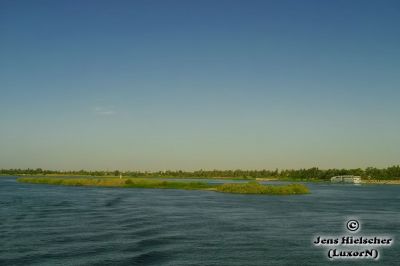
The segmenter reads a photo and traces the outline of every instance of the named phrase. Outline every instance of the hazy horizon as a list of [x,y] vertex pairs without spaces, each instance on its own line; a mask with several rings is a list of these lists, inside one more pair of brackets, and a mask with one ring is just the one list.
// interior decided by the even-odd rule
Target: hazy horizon
[[400,164],[400,87],[400,1],[381,1],[0,1],[0,168],[39,168],[55,170],[148,170],[249,169],[348,168],[385,167]]

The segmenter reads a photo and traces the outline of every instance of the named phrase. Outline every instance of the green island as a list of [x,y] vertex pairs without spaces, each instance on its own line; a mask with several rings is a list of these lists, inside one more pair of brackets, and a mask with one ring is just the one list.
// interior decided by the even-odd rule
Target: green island
[[199,190],[206,190],[226,193],[247,194],[281,195],[286,195],[309,194],[309,188],[302,184],[274,185],[263,185],[255,181],[253,181],[246,183],[235,183],[211,184],[204,182],[169,181],[156,179],[130,178],[71,178],[49,177],[19,177],[18,182],[38,184],[60,185],[71,186],[90,186],[111,187],[134,188],[170,189]]

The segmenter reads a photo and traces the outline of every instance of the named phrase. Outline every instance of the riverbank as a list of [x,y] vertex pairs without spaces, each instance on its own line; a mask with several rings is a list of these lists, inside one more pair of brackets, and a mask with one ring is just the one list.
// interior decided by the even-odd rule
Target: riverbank
[[29,177],[36,178],[74,178],[107,179],[119,178],[121,177],[125,179],[145,179],[143,180],[152,179],[181,179],[183,180],[188,179],[211,180],[219,179],[226,180],[245,180],[249,181],[252,180],[256,180],[255,178],[247,177],[200,177],[202,176],[196,177],[184,177],[166,176],[154,175],[142,176],[112,175],[105,175],[107,176],[99,175],[79,175],[73,174],[75,175],[69,174],[25,174],[13,175],[5,174],[0,176],[14,176],[20,178],[31,178]]
[[273,181],[284,182],[301,182],[320,183],[328,183],[332,182],[330,180],[320,179],[314,179],[300,178],[302,179],[296,178],[284,177],[280,178],[273,177],[269,178],[255,178],[256,181],[269,182]]
[[[302,179],[286,177],[285,178],[269,177],[264,178],[224,177],[177,177],[159,176],[156,175],[152,176],[144,176],[136,177],[120,176],[124,179],[141,180],[157,180],[176,179],[183,180],[187,179],[210,180],[241,180],[245,181],[270,182],[292,182],[299,183],[297,182],[318,183],[331,183],[330,179],[312,179],[302,178]],[[111,179],[118,179],[121,177],[119,176],[112,175],[108,176],[78,175],[63,174],[45,174],[47,175],[40,174],[36,175],[28,174],[21,174],[19,175],[12,175],[18,178],[42,178],[65,179],[100,179],[104,180]],[[400,179],[362,179],[361,184],[391,185],[400,185]],[[0,177],[8,177],[11,175],[1,174]]]
[[362,184],[374,184],[391,185],[400,185],[400,180],[362,180]]
[[[271,182],[269,181],[289,182],[298,182],[319,183],[326,183],[328,184],[332,183],[330,179],[329,180],[317,179],[303,179],[283,178],[257,178],[254,180],[258,181]],[[360,184],[371,184],[392,185],[400,185],[400,179],[390,179],[386,180],[384,179],[378,180],[380,179],[362,179]]]
[[65,178],[43,177],[22,177],[17,179],[18,182],[26,183],[71,186],[91,186],[110,187],[133,188],[171,189],[198,190],[205,190],[228,193],[245,194],[285,195],[307,194],[310,193],[309,188],[302,184],[272,185],[263,185],[256,182],[250,182],[242,184],[235,183],[215,184],[210,184],[206,182],[189,182],[169,181],[153,179],[125,178]]

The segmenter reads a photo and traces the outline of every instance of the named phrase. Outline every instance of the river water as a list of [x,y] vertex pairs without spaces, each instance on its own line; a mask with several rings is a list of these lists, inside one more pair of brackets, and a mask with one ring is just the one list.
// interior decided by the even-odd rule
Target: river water
[[[308,195],[294,196],[275,196],[227,194],[208,191],[198,191],[119,188],[54,186],[17,183],[14,177],[0,177],[0,265],[168,265],[175,266],[198,265],[328,265],[400,265],[400,233],[400,186],[372,185],[368,186],[321,184],[308,184],[312,193]],[[380,259],[376,261],[361,259],[347,261],[327,260],[327,249],[314,246],[311,241],[318,235],[340,235],[347,234],[344,224],[350,218],[358,218],[362,227],[358,234],[373,235],[389,235],[396,240],[392,246],[380,249]]]

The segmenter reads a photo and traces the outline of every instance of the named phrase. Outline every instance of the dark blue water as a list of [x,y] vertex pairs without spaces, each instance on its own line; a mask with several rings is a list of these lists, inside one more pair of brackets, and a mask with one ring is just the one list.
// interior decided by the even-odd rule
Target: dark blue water
[[390,248],[382,248],[380,261],[357,260],[348,262],[326,260],[326,250],[312,245],[314,235],[340,235],[344,233],[344,223],[348,217],[358,217],[362,223],[362,235],[390,235],[400,242],[400,186],[365,186],[318,184],[308,184],[313,194],[298,196],[271,196],[226,194],[208,191],[165,190],[51,186],[17,183],[14,178],[1,177],[0,182],[0,265],[172,265],[176,266],[197,265],[354,265],[400,265],[400,248],[396,241]]

